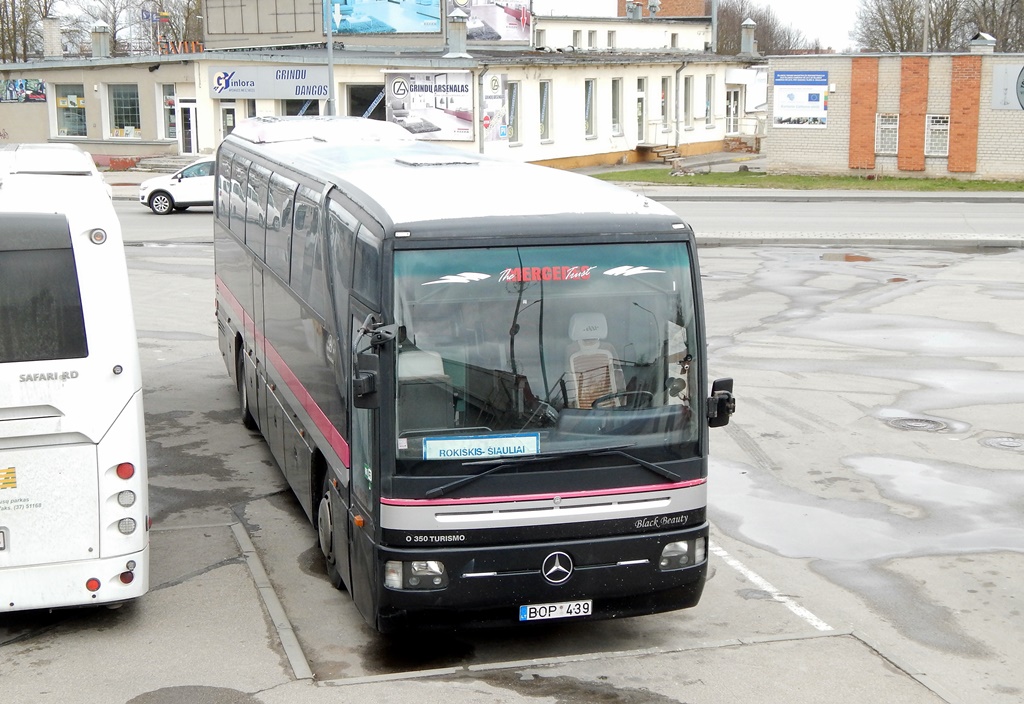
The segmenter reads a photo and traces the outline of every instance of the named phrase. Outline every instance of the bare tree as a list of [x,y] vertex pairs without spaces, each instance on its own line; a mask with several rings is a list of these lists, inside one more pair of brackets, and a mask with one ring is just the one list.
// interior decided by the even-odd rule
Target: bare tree
[[741,52],[742,23],[748,18],[756,22],[755,37],[759,53],[766,55],[784,53],[790,50],[810,47],[802,32],[789,25],[784,25],[769,7],[754,4],[751,0],[722,0],[718,7],[717,20],[717,53],[724,55],[735,55]]
[[967,49],[971,35],[965,22],[965,6],[969,0],[930,0],[929,23],[927,48],[932,51],[948,52],[953,51],[963,51]]
[[964,0],[965,22],[971,35],[981,31],[991,35],[997,39],[996,50],[1002,52],[1017,52],[1024,51],[1024,37],[1021,32],[1024,27],[1024,3],[1020,0]]
[[861,46],[872,50],[886,52],[911,52],[920,51],[922,47],[924,27],[923,7],[920,0],[861,0],[857,13],[857,20],[851,36]]
[[78,9],[83,16],[91,21],[90,25],[100,22],[105,23],[109,28],[111,40],[111,50],[114,55],[126,55],[130,48],[130,28],[133,18],[130,13],[134,10],[138,12],[137,4],[131,0],[71,0],[70,5]]

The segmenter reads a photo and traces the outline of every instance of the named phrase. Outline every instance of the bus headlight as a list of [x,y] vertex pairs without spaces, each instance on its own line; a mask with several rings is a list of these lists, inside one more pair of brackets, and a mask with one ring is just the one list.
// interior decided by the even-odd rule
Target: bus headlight
[[666,545],[663,549],[659,563],[659,568],[663,571],[672,570],[699,564],[706,559],[706,539],[702,537],[694,540],[673,542]]
[[389,561],[385,563],[385,571],[384,582],[385,586],[392,589],[411,590],[433,590],[446,588],[449,582],[448,575],[442,562],[430,560],[431,561],[413,561],[409,562]]

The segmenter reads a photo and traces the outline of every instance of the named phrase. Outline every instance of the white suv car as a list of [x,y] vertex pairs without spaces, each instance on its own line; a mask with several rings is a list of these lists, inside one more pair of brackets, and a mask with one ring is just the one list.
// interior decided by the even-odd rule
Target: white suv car
[[191,206],[212,206],[215,192],[214,167],[214,157],[208,157],[199,160],[172,175],[164,175],[149,179],[140,184],[139,201],[151,208],[154,213],[164,215],[176,210],[184,210]]

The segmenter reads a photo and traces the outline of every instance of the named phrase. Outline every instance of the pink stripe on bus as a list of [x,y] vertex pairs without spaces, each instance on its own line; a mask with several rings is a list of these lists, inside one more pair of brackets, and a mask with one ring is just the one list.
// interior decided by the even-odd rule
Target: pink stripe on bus
[[[292,392],[313,423],[320,431],[346,467],[350,467],[350,447],[346,441],[271,343],[257,330],[257,342],[265,346],[269,363],[275,368],[284,383]],[[218,290],[237,314],[241,315],[246,324],[252,324],[252,319],[245,313],[244,309],[218,275],[216,281]]]
[[411,499],[381,498],[380,503],[384,505],[397,506],[435,506],[496,503],[526,501],[549,500],[557,497],[561,499],[624,495],[632,495],[649,492],[662,492],[695,487],[706,484],[706,478],[675,483],[618,488],[612,489],[577,491],[536,494],[460,498],[448,499]]

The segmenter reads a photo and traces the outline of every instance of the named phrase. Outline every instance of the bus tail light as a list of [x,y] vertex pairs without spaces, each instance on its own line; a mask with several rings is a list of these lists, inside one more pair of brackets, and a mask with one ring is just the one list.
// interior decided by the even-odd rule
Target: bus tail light
[[694,540],[673,542],[666,545],[663,549],[659,563],[659,568],[663,571],[678,569],[699,564],[706,559],[706,539],[701,537]]
[[119,520],[117,526],[119,531],[124,535],[131,535],[136,530],[137,524],[134,518],[127,517]]
[[133,477],[135,472],[135,468],[133,464],[126,462],[117,465],[116,472],[117,476],[123,480],[127,480]]
[[449,581],[448,574],[442,562],[431,560],[429,561],[413,561],[409,562],[389,561],[385,563],[385,586],[392,589],[411,590],[433,590],[447,588]]
[[121,583],[126,585],[131,584],[134,580],[134,573],[131,571],[125,571],[119,574],[119,579]]
[[86,589],[91,592],[95,592],[100,589],[101,583],[99,579],[95,578],[91,578],[86,581]]

